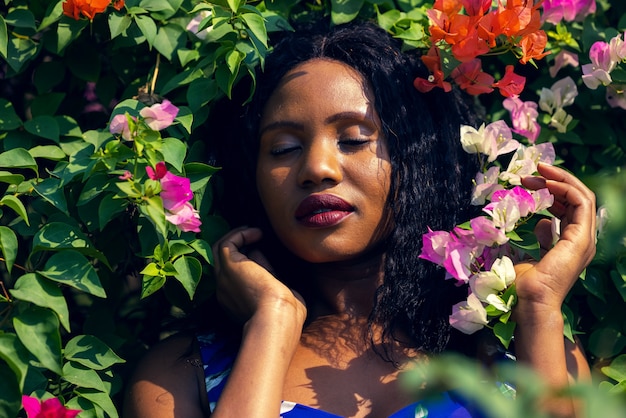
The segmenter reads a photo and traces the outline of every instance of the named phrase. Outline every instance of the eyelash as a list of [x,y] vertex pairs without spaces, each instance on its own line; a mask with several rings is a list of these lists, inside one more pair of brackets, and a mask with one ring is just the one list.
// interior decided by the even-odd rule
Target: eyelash
[[[342,139],[338,141],[339,146],[341,147],[356,148],[361,147],[369,143],[370,139],[348,138],[346,139]],[[270,154],[273,156],[281,156],[300,149],[300,146],[284,146],[286,147],[281,147],[270,150]]]

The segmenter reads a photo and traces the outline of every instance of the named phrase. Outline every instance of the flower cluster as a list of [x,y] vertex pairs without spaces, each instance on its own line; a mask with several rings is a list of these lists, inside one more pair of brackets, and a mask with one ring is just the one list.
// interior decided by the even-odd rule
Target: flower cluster
[[82,411],[76,410],[68,409],[62,405],[58,398],[51,398],[44,401],[40,401],[36,398],[24,395],[22,398],[22,404],[28,418],[74,418]]
[[526,0],[509,0],[505,2],[498,1],[496,7],[492,7],[492,0],[436,0],[432,9],[427,12],[431,22],[429,30],[431,46],[429,51],[422,59],[431,74],[427,79],[419,77],[415,79],[415,86],[419,91],[426,92],[437,86],[449,92],[451,85],[445,79],[444,63],[450,71],[450,59],[442,60],[443,56],[450,57],[457,61],[451,70],[450,75],[456,84],[469,93],[475,95],[492,92],[496,87],[504,97],[518,96],[525,86],[525,78],[514,73],[513,65],[507,66],[503,77],[495,83],[493,76],[483,71],[480,56],[492,53],[512,51],[522,64],[542,58],[549,53],[544,51],[547,43],[547,35],[541,28],[540,3]]
[[161,186],[161,191],[160,195],[163,202],[163,206],[166,211],[166,220],[173,224],[183,232],[200,232],[201,221],[198,213],[189,202],[193,197],[189,179],[175,175],[168,171],[164,162],[158,162],[154,170],[151,166],[146,166],[146,171],[150,179],[159,181]]
[[608,42],[598,41],[593,44],[588,55],[592,63],[582,65],[582,70],[583,74],[582,79],[587,87],[594,90],[602,85],[607,87],[606,99],[610,106],[626,109],[626,98],[623,93],[626,85],[613,83],[611,72],[615,70],[619,64],[626,61],[626,44],[622,35],[617,35]]
[[125,5],[125,0],[65,0],[62,5],[64,15],[79,21],[83,15],[90,20],[93,20],[96,14],[103,13],[110,4],[118,11],[122,9]]
[[[141,109],[140,114],[143,122],[149,130],[159,131],[167,128],[173,123],[178,113],[179,109],[168,100],[166,98],[163,102],[154,104],[152,106]],[[133,125],[139,120],[137,118],[123,114],[117,114],[110,121],[109,129],[112,134],[119,134],[124,140],[131,141],[137,135],[137,131]]]
[[[552,164],[555,159],[555,152],[551,143],[526,146],[514,139],[510,128],[501,120],[478,129],[468,126],[461,126],[461,143],[465,152],[478,154],[483,167],[476,176],[472,199],[472,205],[483,205],[484,216],[475,217],[465,224],[456,227],[451,231],[429,231],[423,235],[423,247],[419,257],[437,264],[445,269],[447,278],[455,279],[459,285],[469,285],[468,299],[454,305],[449,324],[465,333],[472,333],[489,324],[491,319],[498,318],[500,322],[507,323],[515,297],[514,287],[515,273],[513,263],[523,257],[523,252],[514,242],[520,238],[515,229],[535,214],[549,208],[553,202],[553,197],[547,189],[532,191],[521,187],[521,178],[536,173],[538,163]],[[513,153],[507,168],[503,171],[496,163],[499,156]]]

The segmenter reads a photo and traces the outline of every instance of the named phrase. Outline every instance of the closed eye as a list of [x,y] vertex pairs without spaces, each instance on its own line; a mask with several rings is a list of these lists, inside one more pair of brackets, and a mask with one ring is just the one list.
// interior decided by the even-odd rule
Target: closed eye
[[280,156],[285,155],[298,150],[300,149],[300,146],[284,146],[282,147],[277,147],[273,148],[270,150],[270,154],[274,156]]
[[362,148],[370,143],[372,141],[369,139],[349,138],[347,139],[340,139],[339,144],[340,148],[349,151],[355,151],[358,149]]

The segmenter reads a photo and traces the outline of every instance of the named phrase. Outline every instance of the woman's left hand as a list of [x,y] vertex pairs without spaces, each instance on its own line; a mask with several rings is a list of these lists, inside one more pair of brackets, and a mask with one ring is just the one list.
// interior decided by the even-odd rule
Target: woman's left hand
[[516,265],[516,288],[519,307],[523,309],[560,310],[563,302],[569,291],[582,272],[595,256],[596,219],[595,195],[575,176],[560,168],[540,163],[538,170],[540,176],[523,178],[523,186],[534,190],[547,187],[554,197],[554,205],[548,210],[561,220],[560,239],[552,246],[551,222],[547,220],[540,221],[535,231],[542,248],[547,249],[539,262],[523,262]]

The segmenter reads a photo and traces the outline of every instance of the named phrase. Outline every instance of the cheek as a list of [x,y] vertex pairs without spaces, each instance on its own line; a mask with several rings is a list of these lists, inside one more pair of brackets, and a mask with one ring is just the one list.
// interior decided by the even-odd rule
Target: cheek
[[268,217],[276,216],[277,209],[284,207],[284,199],[289,194],[286,189],[287,179],[289,174],[289,170],[282,168],[269,168],[259,165],[257,172],[257,190],[262,203],[267,213]]

